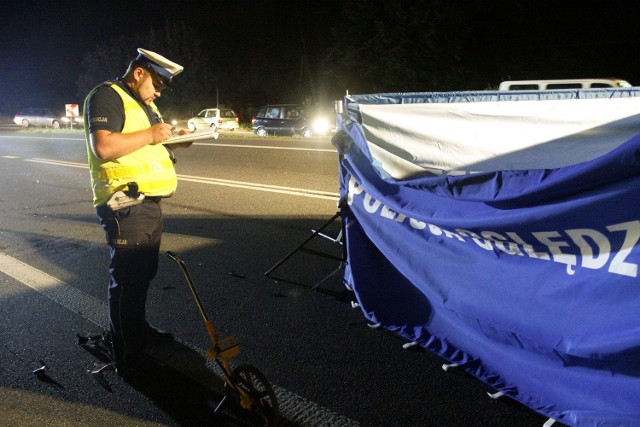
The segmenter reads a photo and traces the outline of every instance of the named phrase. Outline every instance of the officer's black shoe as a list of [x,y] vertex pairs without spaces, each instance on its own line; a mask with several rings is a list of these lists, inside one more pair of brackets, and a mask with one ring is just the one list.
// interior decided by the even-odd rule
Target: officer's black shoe
[[116,371],[118,375],[126,379],[129,378],[142,378],[147,376],[151,373],[148,364],[148,359],[141,353],[136,354],[127,356],[127,357],[120,360],[116,360],[115,365]]
[[159,330],[152,327],[148,326],[145,333],[145,345],[152,345],[167,344],[173,341],[175,339],[171,333]]

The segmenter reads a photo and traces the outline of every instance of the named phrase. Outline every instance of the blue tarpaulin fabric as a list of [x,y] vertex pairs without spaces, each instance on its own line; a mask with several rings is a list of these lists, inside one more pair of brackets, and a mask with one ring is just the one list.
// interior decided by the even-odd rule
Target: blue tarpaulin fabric
[[[466,174],[420,173],[389,172],[380,151],[395,151],[410,159],[421,157],[407,152],[420,147],[402,147],[402,141],[382,140],[367,123],[369,113],[363,105],[415,103],[500,103],[501,93],[484,93],[355,95],[345,99],[348,114],[339,117],[339,132],[333,140],[340,154],[340,181],[347,250],[346,283],[353,288],[365,317],[448,360],[489,385],[538,412],[566,424],[578,426],[640,426],[640,282],[637,271],[640,260],[640,128],[631,128],[631,134],[618,132],[616,122],[629,130],[628,116],[580,134],[588,147],[588,137],[607,138],[607,132],[620,139],[603,154],[596,150],[590,159],[556,168],[485,170]],[[525,94],[519,99],[580,102],[585,98],[635,98],[639,92],[593,91],[559,91],[556,97],[548,93]],[[479,116],[466,117],[464,125],[472,129]],[[437,120],[430,109],[419,121]],[[496,134],[500,132],[499,117],[491,117]],[[403,126],[378,122],[379,130]],[[539,150],[523,150],[534,162]]]

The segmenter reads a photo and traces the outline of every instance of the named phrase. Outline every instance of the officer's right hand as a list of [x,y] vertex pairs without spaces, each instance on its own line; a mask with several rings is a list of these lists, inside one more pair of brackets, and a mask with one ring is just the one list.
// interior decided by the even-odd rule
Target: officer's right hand
[[152,139],[154,144],[163,142],[167,140],[172,134],[173,126],[169,124],[165,123],[158,123],[153,125],[150,129],[152,133]]

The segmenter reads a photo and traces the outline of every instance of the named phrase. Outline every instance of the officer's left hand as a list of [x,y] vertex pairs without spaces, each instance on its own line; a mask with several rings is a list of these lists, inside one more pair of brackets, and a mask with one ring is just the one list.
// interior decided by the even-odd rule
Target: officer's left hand
[[[172,144],[172,149],[175,148],[186,148],[192,145],[193,141],[188,141],[190,142],[185,142]],[[174,133],[178,135],[184,135],[189,133],[193,133],[190,130],[182,128],[174,130]]]

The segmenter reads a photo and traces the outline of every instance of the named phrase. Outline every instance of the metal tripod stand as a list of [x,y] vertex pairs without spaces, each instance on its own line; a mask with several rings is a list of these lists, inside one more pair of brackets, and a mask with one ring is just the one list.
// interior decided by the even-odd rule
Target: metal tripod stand
[[[269,270],[264,273],[267,277],[296,284],[300,283],[291,282],[281,278],[272,277],[275,270],[276,270],[298,252],[302,252],[321,257],[337,261],[339,262],[339,266],[333,271],[312,286],[315,291],[319,286],[344,268],[346,261],[346,246],[344,241],[345,229],[340,210],[326,222],[317,230],[312,230],[312,234],[273,266]],[[306,247],[306,245],[318,236],[329,240],[335,243],[340,244],[342,248],[340,257]],[[335,239],[322,232],[333,223],[337,219],[341,219],[341,228]]]

